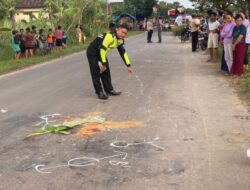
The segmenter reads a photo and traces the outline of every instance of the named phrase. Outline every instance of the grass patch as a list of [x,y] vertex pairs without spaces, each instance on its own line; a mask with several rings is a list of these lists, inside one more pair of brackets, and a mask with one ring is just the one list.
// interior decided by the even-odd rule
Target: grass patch
[[144,31],[129,31],[126,38],[137,35],[144,33]]
[[248,67],[245,71],[244,75],[240,80],[243,86],[246,91],[246,92],[250,94],[250,68]]
[[[19,60],[15,60],[14,57],[14,53],[11,48],[10,43],[9,41],[0,44],[0,75],[8,73],[13,71],[22,69],[27,67],[33,65],[48,61],[74,53],[79,52],[87,48],[92,39],[90,39],[85,42],[85,44],[80,44],[68,43],[68,46],[61,52],[55,50],[51,53],[47,55],[42,55],[38,50],[37,55],[35,55],[31,58],[22,58]],[[131,31],[128,33],[128,37],[129,37],[143,33],[142,31]]]
[[239,97],[248,107],[249,113],[250,111],[250,70],[248,67],[245,71],[244,76],[242,77],[229,77],[229,82],[237,91],[237,93]]
[[18,60],[16,60],[12,57],[14,57],[14,52],[11,50],[7,50],[10,52],[5,54],[5,58],[2,60],[1,58],[0,65],[0,74],[4,74],[15,70],[19,70],[29,66],[32,65],[47,61],[60,57],[68,55],[72,53],[81,51],[86,48],[88,44],[86,43],[87,44],[70,45],[68,46],[61,52],[54,50],[50,54],[46,55],[40,55],[42,54],[38,51],[36,55],[35,55],[31,58],[22,58]]

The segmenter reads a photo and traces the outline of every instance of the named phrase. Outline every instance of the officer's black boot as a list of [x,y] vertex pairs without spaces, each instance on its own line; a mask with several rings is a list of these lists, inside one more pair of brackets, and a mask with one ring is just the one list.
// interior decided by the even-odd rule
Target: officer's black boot
[[121,95],[122,92],[118,92],[114,90],[110,90],[112,91],[108,92],[108,95],[113,96],[117,96]]
[[103,100],[107,100],[108,98],[108,96],[101,91],[101,92],[98,93],[98,98]]

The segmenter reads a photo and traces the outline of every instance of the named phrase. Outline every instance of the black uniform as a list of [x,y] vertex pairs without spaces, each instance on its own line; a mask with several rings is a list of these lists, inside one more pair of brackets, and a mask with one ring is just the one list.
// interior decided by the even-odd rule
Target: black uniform
[[[107,33],[103,34],[100,34],[89,46],[87,50],[87,55],[89,63],[92,79],[96,94],[100,94],[101,91],[102,93],[104,87],[105,92],[108,93],[112,91],[113,89],[108,61],[106,57],[107,53],[112,49],[117,48],[121,56],[127,67],[131,66],[130,65],[130,61],[124,47],[124,40],[118,39],[114,33]],[[106,70],[102,73],[100,73],[100,68],[99,64],[106,65]],[[103,87],[103,88],[102,88],[101,82],[102,80]]]

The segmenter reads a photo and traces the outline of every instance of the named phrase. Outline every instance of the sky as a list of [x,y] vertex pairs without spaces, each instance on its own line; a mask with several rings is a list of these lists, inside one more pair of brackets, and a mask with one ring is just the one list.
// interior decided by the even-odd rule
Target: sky
[[[161,0],[159,1],[163,1],[171,3],[178,1],[179,2],[187,8],[192,8],[192,3],[188,0]],[[124,0],[107,0],[110,2],[121,2]]]
[[192,8],[192,3],[188,0],[163,0],[170,3],[177,2],[175,1],[179,2],[187,8]]

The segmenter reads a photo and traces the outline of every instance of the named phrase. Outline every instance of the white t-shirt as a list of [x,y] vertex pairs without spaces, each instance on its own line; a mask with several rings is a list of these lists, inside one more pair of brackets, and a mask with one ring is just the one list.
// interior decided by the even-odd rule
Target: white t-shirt
[[214,30],[219,28],[220,24],[217,20],[213,22],[210,21],[208,24],[209,30]]
[[182,24],[183,20],[182,16],[177,16],[175,20],[175,22],[178,26]]

